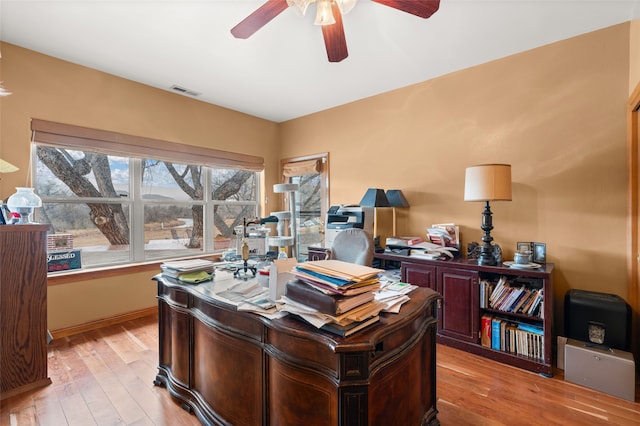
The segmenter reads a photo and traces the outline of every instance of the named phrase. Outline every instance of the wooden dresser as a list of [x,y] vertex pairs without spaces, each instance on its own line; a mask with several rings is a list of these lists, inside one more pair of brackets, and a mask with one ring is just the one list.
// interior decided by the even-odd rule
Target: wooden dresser
[[171,279],[157,276],[159,308],[159,366],[155,384],[163,386],[189,410],[194,412],[203,424],[232,425],[437,425],[436,411],[435,362],[436,306],[440,296],[431,289],[419,288],[410,293],[411,300],[404,305],[399,314],[383,314],[379,322],[345,339],[320,331],[292,317],[270,320],[255,314],[237,311],[235,307],[212,297],[222,277],[217,273],[214,281],[193,286],[183,285]]
[[46,236],[49,225],[0,225],[0,323],[2,327],[0,334],[0,398],[3,399],[31,389],[51,383],[47,373],[47,281]]

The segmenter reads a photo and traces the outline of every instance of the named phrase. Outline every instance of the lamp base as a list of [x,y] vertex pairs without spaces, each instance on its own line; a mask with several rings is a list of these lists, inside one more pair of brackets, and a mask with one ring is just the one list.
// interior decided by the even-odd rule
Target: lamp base
[[497,261],[494,255],[493,251],[493,247],[491,247],[491,252],[489,253],[484,253],[484,250],[481,250],[481,254],[478,258],[478,265],[488,266],[492,266],[497,265]]
[[482,239],[483,242],[480,248],[480,254],[478,260],[478,264],[481,265],[492,266],[498,263],[494,255],[494,247],[491,243],[493,240],[489,232],[493,229],[492,222],[492,213],[490,209],[489,201],[485,201],[485,208],[483,212],[483,219],[481,228],[484,232]]

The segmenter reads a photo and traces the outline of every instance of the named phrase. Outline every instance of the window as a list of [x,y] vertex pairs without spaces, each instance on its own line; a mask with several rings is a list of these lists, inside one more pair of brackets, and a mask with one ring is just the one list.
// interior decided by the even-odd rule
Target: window
[[[328,207],[328,171],[329,167],[328,160],[328,153],[284,160],[282,166],[285,183],[295,183],[299,185],[296,197],[296,209],[298,229],[296,239],[299,257],[303,259],[308,258],[308,247],[312,246],[319,247],[324,247],[324,230],[325,218]],[[286,196],[285,203],[290,202]]]
[[[261,158],[190,147],[187,154],[183,146],[161,141],[143,140],[139,138],[37,120],[33,120],[34,140],[35,188],[43,203],[38,221],[51,224],[50,234],[61,234],[70,240],[74,249],[81,249],[83,268],[174,258],[211,253],[235,246],[234,228],[242,224],[244,218],[258,217]],[[132,145],[123,147],[122,140],[132,140]],[[194,150],[200,153],[196,162],[192,154]]]

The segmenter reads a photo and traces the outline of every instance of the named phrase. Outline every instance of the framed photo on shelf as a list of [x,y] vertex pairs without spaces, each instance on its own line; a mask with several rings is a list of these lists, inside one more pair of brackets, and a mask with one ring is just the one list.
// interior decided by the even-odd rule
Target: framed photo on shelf
[[533,253],[534,246],[534,242],[517,242],[517,247],[516,251],[520,253],[529,252]]
[[546,244],[544,243],[534,242],[533,245],[533,262],[536,263],[545,264],[546,262]]

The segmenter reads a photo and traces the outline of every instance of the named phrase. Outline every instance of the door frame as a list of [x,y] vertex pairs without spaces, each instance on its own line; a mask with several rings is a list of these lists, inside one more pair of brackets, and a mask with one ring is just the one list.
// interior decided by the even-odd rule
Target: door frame
[[[640,281],[638,264],[640,263],[640,254],[638,245],[639,239],[639,205],[640,199],[639,192],[639,171],[640,133],[639,129],[640,103],[640,82],[631,95],[627,105],[627,129],[628,201],[628,240],[629,246],[627,263],[628,267],[628,301],[632,309],[632,340],[631,344],[636,358],[640,356],[640,340],[638,337],[640,312]],[[640,373],[640,367],[636,371]]]

